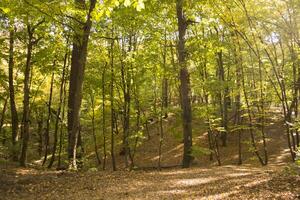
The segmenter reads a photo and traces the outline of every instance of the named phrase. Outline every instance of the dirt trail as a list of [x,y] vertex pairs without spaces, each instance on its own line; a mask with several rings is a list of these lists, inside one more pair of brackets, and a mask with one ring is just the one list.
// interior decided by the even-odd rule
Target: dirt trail
[[[117,159],[119,171],[111,173],[108,159],[107,171],[95,172],[80,172],[48,171],[32,169],[24,169],[11,166],[0,166],[0,200],[63,199],[177,199],[271,199],[300,199],[300,177],[288,175],[282,171],[289,160],[289,153],[286,143],[284,128],[280,123],[272,123],[267,127],[266,132],[268,139],[268,148],[270,161],[268,167],[261,167],[257,160],[252,160],[253,154],[249,153],[246,147],[243,150],[243,166],[236,166],[237,144],[235,134],[229,135],[229,142],[228,147],[221,147],[221,156],[224,166],[216,167],[216,162],[210,162],[207,156],[199,156],[191,169],[174,168],[170,169],[145,171],[140,170],[131,172],[122,170],[123,157],[118,155]],[[164,140],[163,151],[163,165],[173,165],[180,164],[182,148],[182,143],[172,136],[172,128],[165,126],[166,136]],[[138,150],[136,157],[136,165],[146,167],[153,167],[157,166],[157,143],[159,139],[158,135],[152,130],[151,140],[145,142]],[[199,134],[195,136],[195,142],[201,145],[206,145],[206,136],[201,127],[196,125],[194,132]],[[247,140],[247,135],[245,132],[243,140]],[[171,120],[168,124],[172,124]]]
[[81,173],[59,172],[46,172],[31,170],[19,169],[12,173],[5,173],[0,176],[0,199],[6,200],[15,199],[102,199],[300,199],[300,178],[285,176],[277,172],[271,167],[262,168],[229,166],[215,167],[208,169],[201,168],[181,169],[177,169],[158,171],[138,171],[128,172],[124,171],[110,172],[89,172]]

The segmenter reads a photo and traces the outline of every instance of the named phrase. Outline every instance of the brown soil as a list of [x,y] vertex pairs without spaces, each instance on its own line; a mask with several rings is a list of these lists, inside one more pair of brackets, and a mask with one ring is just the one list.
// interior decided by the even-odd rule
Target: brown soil
[[[192,168],[186,169],[176,167],[160,170],[156,170],[158,159],[158,147],[159,137],[157,133],[157,124],[150,125],[151,138],[138,147],[135,162],[139,170],[130,171],[124,170],[124,160],[122,156],[117,155],[118,171],[112,173],[109,158],[107,162],[107,171],[68,172],[64,171],[53,171],[31,168],[25,169],[16,167],[10,163],[0,165],[0,199],[300,199],[300,177],[296,175],[289,175],[284,170],[286,166],[290,165],[289,154],[287,147],[284,128],[279,119],[272,119],[266,129],[268,140],[269,166],[261,167],[259,163],[248,150],[249,145],[243,144],[243,166],[237,166],[237,135],[233,133],[229,134],[228,146],[220,149],[221,154],[222,166],[218,167],[215,159],[211,162],[208,155],[201,155],[196,157]],[[182,149],[182,142],[173,136],[173,130],[180,130],[180,124],[175,126],[170,124],[177,124],[171,116],[164,121],[165,134],[163,145],[162,166],[169,166],[180,165]],[[203,147],[207,147],[207,134],[200,123],[194,122],[194,144]],[[249,134],[245,132],[243,136],[244,143],[249,139]]]

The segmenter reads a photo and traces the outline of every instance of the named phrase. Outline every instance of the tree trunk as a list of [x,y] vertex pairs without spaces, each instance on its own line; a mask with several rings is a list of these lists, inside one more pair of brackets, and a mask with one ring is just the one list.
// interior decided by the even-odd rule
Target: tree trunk
[[[63,102],[61,116],[60,125],[59,148],[58,158],[57,169],[60,169],[62,167],[61,164],[61,154],[63,146],[64,132],[64,128],[65,110],[66,100],[67,100],[66,96],[67,92],[66,91],[67,79],[65,79],[65,83],[63,89]],[[69,53],[68,56],[68,64],[66,70],[66,74],[68,74],[69,64]]]
[[26,167],[27,157],[27,152],[29,139],[30,113],[30,85],[29,87],[30,82],[31,66],[31,62],[33,46],[33,33],[32,29],[30,25],[27,25],[28,35],[27,53],[25,70],[24,71],[24,87],[23,91],[24,95],[23,102],[23,120],[22,118],[23,123],[22,134],[22,146],[20,160],[20,165],[24,167]]
[[37,121],[37,125],[38,141],[38,152],[40,157],[42,156],[43,150],[43,121],[44,119],[43,114],[44,114],[42,110],[38,109],[36,113],[37,118],[36,123]]
[[65,96],[64,98],[65,92],[64,94],[65,81],[66,81],[65,79],[67,67],[67,62],[68,54],[66,53],[64,57],[64,61],[62,74],[61,81],[59,99],[59,104],[57,109],[55,125],[54,136],[53,148],[51,158],[49,163],[48,168],[51,168],[55,160],[55,155],[57,147],[58,137],[59,122],[61,121],[61,111],[63,103]]
[[[219,98],[220,110],[221,120],[222,118],[221,126],[226,130],[221,133],[222,146],[227,146],[227,122],[228,114],[227,99],[226,94],[229,92],[226,92],[226,86],[224,90],[224,91],[219,91],[218,94]],[[217,74],[219,78],[219,80],[222,84],[222,86],[225,82],[225,76],[223,59],[223,55],[222,51],[221,51],[217,53],[217,59],[218,67]],[[222,92],[223,92],[223,96],[222,93]]]
[[[112,165],[113,171],[116,171],[115,150],[114,152],[114,142],[115,126],[117,129],[116,120],[114,106],[114,68],[114,41],[113,38],[111,42],[110,55],[111,75],[110,92],[111,110],[111,153]],[[114,32],[112,28],[112,39],[114,36]],[[125,113],[125,110],[124,111]]]
[[[68,148],[69,168],[77,170],[76,157],[76,153],[78,136],[80,117],[79,118],[81,104],[82,100],[82,90],[85,68],[87,56],[87,50],[90,31],[92,25],[91,16],[92,12],[95,8],[96,0],[90,0],[90,5],[89,10],[87,16],[87,20],[82,24],[78,24],[78,32],[74,33],[72,54],[71,64],[70,81],[69,91],[68,106]],[[85,0],[74,0],[77,7],[83,10],[85,8],[86,4]]]
[[103,170],[105,170],[106,166],[106,160],[107,156],[106,149],[106,123],[105,116],[106,118],[105,109],[105,81],[106,69],[107,65],[106,63],[104,70],[103,68],[102,77],[102,127],[103,143]]
[[187,168],[190,167],[193,157],[191,156],[192,146],[192,115],[190,95],[190,86],[189,73],[187,67],[186,61],[185,38],[187,27],[187,21],[184,15],[183,6],[184,0],[177,0],[176,9],[177,7],[178,29],[179,34],[178,49],[178,54],[180,70],[180,81],[181,83],[180,88],[182,112],[183,127],[184,143],[184,148],[182,164],[183,168]]
[[[235,62],[236,68],[235,72],[236,76],[236,80],[237,90],[235,98],[235,125],[240,126],[241,126],[241,91],[240,93],[241,87],[241,74],[242,62],[242,58],[240,54],[237,53],[242,51],[238,40],[239,39],[236,39],[238,47],[234,49]],[[238,131],[237,129],[238,135],[238,165],[241,165],[242,163],[242,132],[238,126]],[[237,34],[236,37],[237,38]]]
[[162,88],[162,104],[164,111],[164,117],[167,118],[168,114],[167,110],[166,110],[168,107],[169,97],[168,99],[169,91],[169,81],[166,74],[167,68],[167,32],[165,29],[164,34],[164,38],[163,55],[163,71]]
[[14,161],[17,161],[18,159],[17,143],[18,133],[18,115],[15,100],[15,93],[13,80],[14,58],[14,37],[15,29],[13,26],[10,31],[9,48],[9,93],[10,101],[11,121],[12,141],[12,157]]
[[[124,158],[126,167],[131,167],[132,163],[132,159],[129,145],[130,121],[131,93],[130,95],[131,87],[131,82],[130,73],[128,68],[122,60],[121,63],[121,72],[122,78],[123,96],[124,100],[123,105],[123,147],[122,151],[124,152]],[[130,36],[129,41],[129,50],[127,51],[131,52],[132,46],[132,36]]]
[[[48,154],[49,140],[49,136],[51,121],[52,98],[53,94],[54,77],[54,73],[52,73],[50,88],[49,98],[48,105],[48,114],[46,123],[45,138],[45,148],[43,164],[41,165],[44,165],[46,163]],[[53,64],[53,70],[55,65],[55,60]]]
[[94,149],[97,161],[97,165],[101,165],[101,162],[100,157],[98,151],[97,139],[95,129],[95,99],[93,94],[90,95],[91,99],[92,115],[92,132],[94,144]]

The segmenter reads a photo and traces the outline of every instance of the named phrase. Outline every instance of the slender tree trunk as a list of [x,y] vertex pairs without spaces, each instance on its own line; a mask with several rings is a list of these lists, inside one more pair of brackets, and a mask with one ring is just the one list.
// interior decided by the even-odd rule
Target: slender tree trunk
[[[272,67],[272,69],[275,75],[277,83],[278,83],[280,92],[277,90],[275,84],[272,80],[272,78],[269,78],[270,81],[274,88],[279,99],[280,99],[283,111],[285,126],[286,124],[286,133],[288,145],[290,152],[292,160],[293,161],[295,161],[295,152],[294,152],[291,144],[290,131],[289,123],[291,122],[291,113],[288,104],[287,93],[284,79],[282,79],[280,78],[281,74],[279,72],[276,68],[278,65],[277,56],[275,56],[274,61],[270,55],[270,54],[265,48],[265,51]],[[285,59],[283,51],[284,53],[284,51],[282,43],[280,41],[280,47],[282,54],[282,58],[283,62]],[[282,66],[281,71],[283,71],[283,67],[285,66],[285,62],[284,62],[280,65]],[[276,48],[274,46],[275,50],[276,52]]]
[[177,0],[176,9],[177,7],[178,29],[179,34],[178,49],[178,54],[180,70],[180,81],[181,83],[180,88],[182,112],[183,127],[184,143],[184,148],[182,164],[183,167],[186,168],[190,167],[193,158],[191,154],[192,148],[192,115],[190,95],[190,85],[189,74],[186,62],[185,38],[187,28],[187,21],[184,15],[183,6],[185,0]]
[[[115,131],[115,127],[117,128],[115,115],[116,115],[114,108],[114,84],[115,80],[114,75],[114,40],[112,39],[111,44],[110,55],[111,63],[111,75],[110,92],[111,110],[111,155],[113,171],[116,171],[116,165],[114,147],[114,142],[115,138],[114,137]],[[113,38],[114,36],[114,32],[112,28],[112,38]],[[125,113],[125,110],[124,111]]]
[[106,64],[104,70],[103,68],[102,77],[102,127],[103,143],[103,170],[105,170],[106,166],[106,160],[107,156],[106,149],[106,123],[105,116],[106,118],[105,109],[105,81],[106,69],[107,65]]
[[214,140],[214,144],[215,148],[214,149],[216,157],[218,164],[218,166],[221,166],[221,161],[219,147],[219,133],[214,133],[213,136]]
[[164,105],[163,98],[163,94],[162,94],[160,114],[159,115],[159,127],[160,125],[159,132],[159,151],[158,158],[159,156],[158,162],[158,166],[159,170],[161,170],[161,166],[162,154],[162,148],[164,137],[163,120],[163,114],[164,110],[163,112]]
[[257,157],[258,158],[261,165],[265,165],[264,161],[260,155],[258,149],[257,150],[256,140],[254,135],[254,131],[253,122],[252,116],[250,108],[250,104],[247,92],[245,86],[245,79],[244,75],[243,68],[241,68],[242,84],[242,88],[246,104],[246,108],[249,121],[249,130],[251,138],[251,143],[254,153]]
[[48,168],[51,168],[55,160],[56,148],[57,150],[58,135],[59,123],[61,120],[61,111],[63,103],[65,97],[63,96],[65,95],[64,90],[66,78],[64,77],[66,76],[67,64],[68,54],[66,53],[64,57],[63,71],[62,72],[60,88],[59,100],[59,104],[57,109],[55,125],[54,136],[54,140],[52,153],[51,158],[49,163]]
[[[221,133],[222,146],[227,146],[227,128],[228,130],[227,123],[228,113],[227,106],[226,87],[225,88],[222,96],[222,92],[220,91],[218,95],[219,96],[220,112],[221,118],[222,120],[221,125],[224,129],[225,131]],[[218,69],[217,71],[220,82],[225,83],[225,76],[223,59],[223,55],[222,51],[221,51],[217,53],[217,57]]]
[[[46,163],[48,154],[49,140],[50,134],[49,136],[51,122],[51,118],[52,100],[53,93],[54,77],[54,73],[52,73],[50,88],[49,98],[48,105],[48,114],[46,123],[45,138],[45,149],[43,162],[42,166],[43,165]],[[55,62],[55,61],[54,60],[53,68],[54,70]]]
[[[64,134],[64,130],[65,124],[64,126],[65,114],[66,100],[67,100],[66,96],[67,92],[66,91],[67,80],[65,77],[65,83],[63,89],[63,102],[61,116],[60,124],[60,128],[59,145],[59,149],[58,158],[57,169],[60,169],[62,167],[61,164],[61,155],[63,146]],[[66,70],[66,75],[67,77],[69,65],[69,61]],[[69,53],[68,56],[66,57],[69,57]]]
[[44,136],[43,131],[43,119],[44,121],[43,114],[44,114],[41,108],[38,108],[36,113],[37,119],[36,118],[37,125],[38,141],[38,152],[40,157],[42,156],[43,152],[43,134]]
[[[241,55],[237,55],[237,53],[236,48],[234,53],[235,55],[235,61],[236,69],[235,74],[236,72],[236,78],[237,92],[235,98],[235,124],[238,126],[242,126],[241,125],[241,91],[240,93],[241,87],[241,75],[242,59]],[[241,165],[242,163],[242,132],[240,128],[238,127],[238,131],[237,129],[238,135],[238,165]],[[241,50],[238,39],[237,38],[238,47],[238,51],[241,52]]]
[[23,115],[22,142],[22,146],[20,160],[20,165],[24,167],[26,167],[27,157],[27,152],[28,146],[29,138],[30,114],[30,85],[29,87],[30,82],[31,66],[31,62],[33,46],[33,34],[32,29],[30,25],[27,25],[28,35],[27,53],[25,70],[24,71],[24,87],[23,92],[24,96],[23,101]]
[[[137,150],[138,144],[138,142],[140,138],[140,129],[141,115],[141,111],[139,97],[139,86],[136,84],[135,84],[134,89],[134,98],[135,102],[136,118],[135,138],[134,146],[132,152],[132,156],[133,162]],[[135,83],[136,81],[136,74],[135,76],[135,80],[133,82]]]
[[162,105],[164,109],[164,117],[167,118],[168,114],[168,112],[167,112],[169,97],[168,99],[169,91],[169,81],[166,74],[167,68],[167,32],[165,29],[164,34],[164,39],[163,54],[163,71],[162,88]]
[[263,75],[262,68],[263,62],[262,64],[261,60],[259,55],[259,69],[260,87],[260,100],[261,106],[260,104],[261,115],[260,119],[261,123],[260,125],[261,127],[261,131],[263,143],[264,161],[263,165],[267,165],[268,163],[268,155],[267,146],[265,130],[265,99],[264,94]]
[[10,31],[9,48],[9,91],[10,101],[11,121],[12,141],[12,157],[14,161],[17,161],[18,159],[17,140],[18,138],[18,123],[19,125],[18,119],[18,115],[15,100],[15,92],[13,80],[14,58],[14,37],[15,29],[13,26]]
[[98,151],[97,139],[95,131],[95,102],[94,95],[92,94],[90,95],[91,99],[92,115],[92,132],[94,143],[94,149],[96,156],[98,166],[99,165],[101,165],[101,162],[100,157]]
[[[131,97],[130,93],[131,87],[131,79],[129,73],[130,73],[128,67],[126,67],[124,62],[122,60],[121,65],[122,84],[123,88],[123,96],[124,100],[123,105],[123,146],[124,156],[126,168],[131,167],[132,163],[131,154],[129,145],[130,119],[130,111]],[[129,47],[129,53],[131,50],[131,40],[132,36],[130,36]]]

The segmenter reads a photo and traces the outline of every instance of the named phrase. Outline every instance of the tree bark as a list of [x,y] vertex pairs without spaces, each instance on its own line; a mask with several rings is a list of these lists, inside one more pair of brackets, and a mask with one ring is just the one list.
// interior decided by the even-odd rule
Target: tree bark
[[[54,73],[52,73],[50,88],[50,91],[48,105],[48,113],[46,126],[45,135],[45,148],[43,164],[41,165],[44,165],[46,163],[48,154],[49,139],[49,135],[51,122],[51,115],[52,99],[53,93],[54,77]],[[53,70],[55,65],[55,60],[53,64]]]
[[91,91],[90,97],[91,99],[92,115],[92,132],[94,143],[94,149],[97,161],[97,165],[101,165],[101,161],[98,151],[97,139],[96,135],[95,126],[95,102],[94,93],[93,95]]
[[179,34],[178,49],[178,54],[180,70],[180,81],[181,83],[180,88],[181,100],[182,112],[183,128],[184,148],[182,164],[183,168],[189,168],[194,157],[191,156],[192,146],[192,115],[190,95],[190,85],[189,74],[186,62],[185,36],[186,35],[187,27],[188,23],[185,17],[183,8],[184,0],[177,0],[176,9],[177,9],[178,29]]
[[[91,18],[91,14],[95,7],[96,0],[90,0],[90,5],[89,10],[87,16],[87,20],[83,23],[76,24],[78,25],[78,31],[74,33],[72,55],[71,63],[70,82],[69,90],[68,107],[68,148],[69,168],[77,170],[76,157],[77,142],[78,138],[79,126],[80,116],[79,118],[81,104],[82,100],[82,90],[85,68],[87,57],[87,50],[90,31],[92,24]],[[86,0],[75,0],[75,4],[78,8],[83,10],[86,5]]]
[[106,149],[106,123],[105,116],[106,118],[105,109],[105,79],[107,63],[106,63],[105,67],[102,72],[102,127],[103,143],[103,165],[102,169],[105,170],[106,166],[106,160],[107,156]]
[[29,87],[30,82],[31,66],[31,62],[33,46],[33,32],[31,27],[28,23],[27,27],[28,35],[27,53],[25,70],[24,71],[24,86],[23,93],[24,91],[23,106],[23,115],[22,142],[22,146],[20,160],[20,165],[24,167],[26,167],[27,155],[27,151],[29,138],[30,112],[30,85]]
[[[63,146],[64,132],[64,128],[65,110],[66,100],[67,100],[66,96],[67,92],[66,91],[67,79],[65,79],[65,83],[63,89],[63,102],[61,114],[60,126],[59,147],[58,158],[57,169],[58,169],[62,168],[61,163],[61,154]],[[67,76],[69,69],[69,53],[66,53],[67,59],[68,60],[68,64],[66,70],[66,76]]]
[[[113,171],[116,171],[116,165],[115,156],[114,143],[115,137],[114,139],[115,130],[115,126],[117,129],[116,120],[114,106],[114,81],[115,83],[114,76],[114,40],[111,41],[110,56],[111,73],[110,88],[110,92],[111,110],[111,150],[111,155],[112,165]],[[114,35],[113,27],[112,30],[112,39]]]
[[57,147],[58,137],[59,121],[60,123],[61,117],[61,111],[64,99],[64,95],[65,95],[64,91],[65,79],[67,67],[67,62],[68,54],[66,53],[64,57],[64,61],[62,74],[60,87],[59,102],[59,103],[56,115],[55,127],[54,134],[54,140],[52,153],[51,158],[49,163],[48,168],[51,168],[55,160],[55,155]]
[[10,101],[11,121],[12,141],[12,157],[14,161],[17,161],[18,159],[17,143],[18,131],[18,115],[15,100],[15,93],[13,80],[14,58],[14,35],[15,31],[13,26],[10,31],[9,42],[9,93]]

